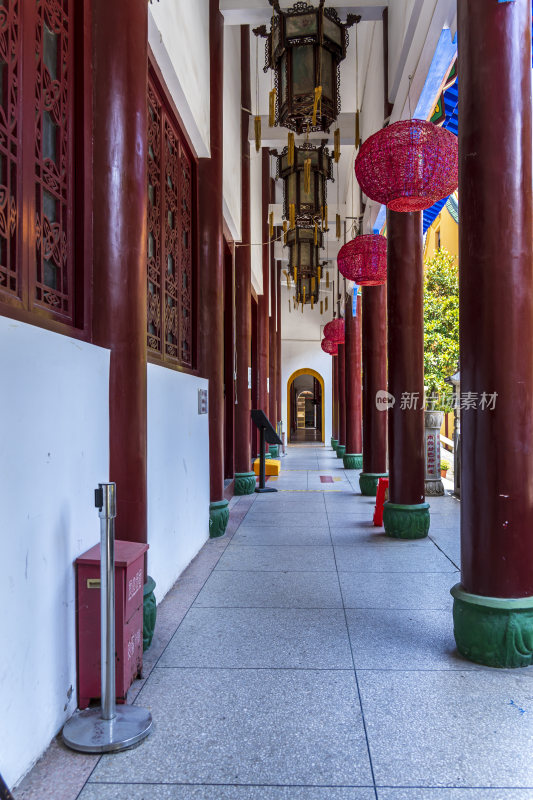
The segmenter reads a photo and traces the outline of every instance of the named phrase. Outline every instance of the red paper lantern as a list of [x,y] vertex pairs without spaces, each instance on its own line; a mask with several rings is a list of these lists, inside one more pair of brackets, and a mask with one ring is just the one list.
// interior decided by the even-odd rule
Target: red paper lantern
[[367,286],[380,285],[386,283],[387,267],[387,239],[383,236],[378,234],[360,235],[346,244],[339,251],[337,258],[338,267],[341,274],[348,279],[353,281],[358,285]]
[[324,326],[324,337],[336,344],[344,344],[345,338],[345,327],[343,318],[335,318]]
[[458,139],[453,133],[424,120],[410,119],[392,124],[369,137],[362,145],[355,162],[355,173],[361,189],[370,199],[384,204],[393,211],[409,212],[423,210],[453,193],[458,185]]
[[322,350],[331,356],[338,355],[338,344],[326,338],[324,338],[321,343]]

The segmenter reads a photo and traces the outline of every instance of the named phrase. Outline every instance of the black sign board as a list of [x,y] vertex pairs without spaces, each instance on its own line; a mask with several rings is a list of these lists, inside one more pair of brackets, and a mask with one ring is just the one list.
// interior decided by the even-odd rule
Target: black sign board
[[251,410],[252,421],[258,429],[264,428],[265,434],[265,439],[268,444],[277,445],[275,444],[282,445],[282,442],[278,435],[263,411],[258,409],[259,410]]
[[268,419],[261,409],[251,410],[252,421],[258,429],[260,433],[260,461],[259,484],[255,491],[259,493],[263,493],[276,492],[277,490],[271,487],[265,487],[265,441],[272,445],[277,444],[281,446],[282,442]]

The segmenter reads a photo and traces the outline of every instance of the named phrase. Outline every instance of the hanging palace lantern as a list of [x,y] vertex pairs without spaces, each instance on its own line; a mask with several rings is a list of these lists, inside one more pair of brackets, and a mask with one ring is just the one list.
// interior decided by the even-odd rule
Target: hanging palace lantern
[[387,206],[390,210],[404,212],[419,211],[430,207],[437,201],[451,195],[458,186],[458,139],[453,133],[424,120],[410,119],[395,123],[382,129],[370,137],[362,144],[355,162],[355,173],[362,191],[371,199]]
[[332,342],[338,344],[344,344],[345,338],[345,326],[344,319],[339,317],[333,319],[324,326],[323,336]]
[[386,283],[387,269],[387,241],[384,236],[377,234],[359,235],[339,249],[337,260],[339,272],[346,278],[353,281],[358,285],[366,286],[380,285]]
[[296,223],[310,226],[323,221],[326,215],[327,203],[327,180],[333,180],[333,172],[332,165],[333,159],[324,144],[317,146],[307,142],[290,148],[286,147],[279,153],[272,151],[277,158],[277,176],[283,180],[283,216],[286,220],[291,218],[291,208]]
[[339,71],[340,62],[345,58],[348,41],[347,29],[361,18],[350,13],[345,24],[341,22],[334,8],[324,8],[324,0],[317,7],[299,1],[291,9],[281,10],[278,0],[268,0],[274,11],[270,32],[265,25],[254,29],[254,34],[267,38],[264,71],[274,70],[275,89],[271,94],[271,104],[275,100],[274,125],[285,127],[298,134],[308,131],[328,131],[340,112]]
[[[322,248],[323,240],[322,231],[314,229],[313,227],[295,227],[287,231],[287,245],[289,248],[289,267],[294,280],[297,281],[300,269],[304,273],[313,273],[318,275],[318,269],[320,265],[320,249]],[[296,268],[296,276],[294,271]]]
[[321,343],[321,347],[324,352],[332,356],[338,355],[338,344],[326,338],[324,338]]

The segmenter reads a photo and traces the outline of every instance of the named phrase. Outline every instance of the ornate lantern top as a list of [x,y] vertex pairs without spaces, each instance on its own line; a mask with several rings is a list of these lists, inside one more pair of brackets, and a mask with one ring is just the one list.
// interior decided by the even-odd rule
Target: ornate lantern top
[[458,187],[458,139],[452,132],[423,120],[411,119],[395,123],[375,133],[362,144],[355,163],[355,174],[363,192],[371,199],[384,204],[391,210],[407,212],[423,210],[431,206],[438,200],[447,197]]
[[321,342],[321,347],[324,352],[332,356],[338,355],[338,347],[337,343],[333,342],[325,337]]
[[323,330],[324,337],[337,344],[343,344],[345,340],[345,326],[344,319],[339,317],[333,319],[324,326],[324,332]]
[[337,258],[338,267],[341,274],[348,279],[353,281],[358,285],[365,286],[380,285],[386,283],[387,269],[387,241],[384,236],[377,234],[359,235],[344,245],[339,251]]
[[293,159],[289,158],[289,148],[285,147],[281,152],[271,151],[277,157],[277,165],[276,176],[282,178],[284,190],[283,195],[283,218],[290,219],[290,205],[294,206],[295,220],[301,225],[311,226],[322,216],[327,205],[327,180],[333,180],[332,156],[323,142],[318,146],[306,142],[294,147]]
[[281,10],[278,0],[268,0],[274,10],[270,32],[264,25],[254,29],[254,33],[267,39],[264,72],[270,68],[275,71],[276,102],[275,123],[299,134],[305,131],[327,131],[340,113],[339,64],[345,58],[348,41],[347,28],[361,19],[353,14],[348,15],[346,24],[341,22],[335,9],[324,7],[324,0],[317,7],[298,1],[291,9]]

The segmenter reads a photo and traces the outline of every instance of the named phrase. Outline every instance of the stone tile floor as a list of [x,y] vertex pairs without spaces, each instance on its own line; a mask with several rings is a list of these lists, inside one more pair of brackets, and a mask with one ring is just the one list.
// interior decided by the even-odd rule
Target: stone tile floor
[[[20,800],[281,800],[533,800],[533,670],[501,671],[477,666],[461,658],[455,651],[449,588],[459,580],[459,503],[451,497],[432,498],[430,538],[411,542],[392,541],[371,524],[374,500],[359,496],[358,472],[346,472],[329,447],[291,446],[275,485],[279,493],[232,499],[229,528],[225,538],[208,542],[159,607],[155,639],[145,656],[144,677],[130,689],[131,701],[151,707],[155,730],[145,742],[125,753],[100,757],[71,753],[57,739],[14,794]],[[333,477],[333,482],[320,482],[320,475]]]

